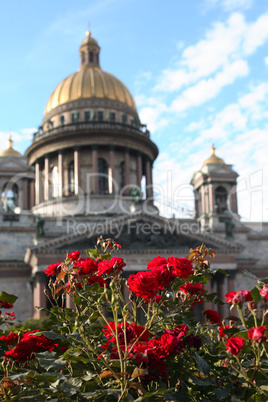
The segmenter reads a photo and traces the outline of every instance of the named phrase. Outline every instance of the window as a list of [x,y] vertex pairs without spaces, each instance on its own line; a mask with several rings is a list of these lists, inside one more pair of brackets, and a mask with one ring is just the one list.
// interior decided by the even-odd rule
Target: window
[[79,118],[79,112],[75,112],[71,114],[71,118],[73,124],[74,123],[78,122]]
[[103,111],[98,111],[98,121],[103,121]]
[[74,193],[74,165],[74,161],[72,161],[69,163],[68,170],[68,181],[69,195],[75,194]]
[[108,168],[106,160],[102,158],[98,158],[98,165],[99,183],[99,193],[102,194],[108,194]]
[[86,56],[85,52],[82,52],[82,64],[85,64],[86,62]]
[[116,118],[116,116],[114,112],[110,112],[109,114],[109,118],[111,122],[115,122]]
[[219,215],[220,214],[224,213],[227,209],[227,192],[225,188],[221,186],[220,186],[215,189],[215,195],[216,211]]
[[14,213],[15,209],[18,205],[18,193],[19,193],[17,184],[7,183],[3,185],[3,189],[1,195],[1,201],[3,209],[5,212],[9,212]]
[[61,125],[64,125],[65,119],[64,115],[61,115],[60,117],[60,121]]
[[89,61],[91,62],[95,61],[94,60],[93,52],[89,52]]
[[122,190],[124,188],[125,184],[125,163],[126,162],[122,161],[119,166],[119,180],[120,190]]
[[52,169],[52,197],[58,197],[59,193],[59,182],[58,171],[58,167],[56,166],[55,165]]
[[122,122],[123,124],[127,124],[127,116],[124,112],[124,114],[122,114]]
[[85,120],[86,122],[90,120],[90,111],[85,111],[84,117],[85,115]]

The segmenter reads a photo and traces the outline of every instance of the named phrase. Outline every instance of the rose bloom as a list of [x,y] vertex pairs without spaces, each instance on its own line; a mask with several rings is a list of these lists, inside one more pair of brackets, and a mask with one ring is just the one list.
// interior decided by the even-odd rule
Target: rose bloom
[[186,282],[183,286],[180,287],[181,290],[183,290],[183,292],[189,294],[191,298],[191,296],[195,296],[195,298],[193,302],[193,305],[198,303],[202,303],[202,300],[199,298],[202,297],[205,291],[202,284],[196,284],[192,285],[190,282]]
[[98,275],[106,274],[110,274],[113,271],[117,272],[117,273],[123,270],[123,267],[126,266],[126,265],[123,259],[119,257],[114,257],[110,260],[103,261],[98,264]]
[[15,313],[13,312],[9,313],[5,312],[5,315],[8,316],[9,319],[14,320],[15,318]]
[[79,256],[80,258],[80,252],[78,251],[74,251],[76,252],[72,252],[68,254],[68,258],[72,261],[74,261],[78,260]]
[[128,284],[130,291],[134,292],[137,296],[142,298],[146,301],[150,300],[151,299],[156,296],[157,292],[158,292],[159,286],[158,282],[151,272],[139,272],[136,274],[131,274],[128,280]]
[[225,297],[228,303],[230,304],[237,305],[241,305],[245,302],[249,301],[253,301],[252,300],[251,292],[247,290],[243,291],[241,291],[235,292],[233,291],[226,294]]
[[177,276],[183,279],[185,279],[189,277],[193,272],[193,267],[191,262],[185,258],[182,258],[170,257],[167,259],[168,265],[169,267],[173,267],[176,275]]
[[61,264],[61,262],[59,262],[55,264],[50,264],[52,265],[48,266],[46,270],[44,270],[44,271],[47,276],[56,275]]
[[238,356],[238,355],[241,350],[245,346],[245,342],[243,338],[241,337],[230,337],[232,338],[228,339],[226,345],[228,352],[236,356]]
[[0,308],[10,309],[13,308],[13,304],[8,303],[4,301],[0,301]]
[[90,286],[95,283],[99,283],[100,287],[104,288],[106,286],[107,288],[107,283],[102,277],[94,275],[94,276],[91,277],[87,279],[88,285]]
[[207,317],[211,324],[216,324],[220,325],[221,323],[222,318],[218,313],[217,311],[209,309],[206,309],[204,313],[206,317]]
[[260,343],[266,341],[267,339],[265,335],[266,329],[266,327],[265,326],[262,326],[258,327],[254,327],[249,329],[248,332],[248,338],[253,341],[256,342]]
[[153,260],[148,263],[147,268],[149,270],[150,270],[157,267],[167,266],[167,260],[163,257],[158,256],[158,257],[153,258]]
[[265,284],[261,290],[260,289],[260,294],[263,296],[264,300],[268,301],[268,286],[266,285]]
[[219,336],[222,338],[226,338],[228,337],[224,332],[225,329],[229,329],[230,327],[230,325],[225,325],[227,326],[221,326],[219,330]]
[[1,335],[0,340],[6,343],[6,345],[12,345],[13,343],[17,343],[18,341],[18,334],[12,332],[10,333],[6,336],[2,336]]
[[90,275],[88,274],[97,272],[98,268],[98,266],[97,262],[92,259],[88,258],[84,259],[81,259],[74,262],[74,267],[79,267],[80,269],[79,271],[78,269],[78,274],[82,276],[85,275]]

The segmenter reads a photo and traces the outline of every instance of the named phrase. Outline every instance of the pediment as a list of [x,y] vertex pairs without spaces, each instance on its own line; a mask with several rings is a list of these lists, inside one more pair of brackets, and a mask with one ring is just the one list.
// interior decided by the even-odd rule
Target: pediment
[[20,170],[21,171],[27,171],[30,169],[29,168],[27,164],[27,160],[24,158],[6,157],[4,158],[0,158],[0,171],[6,171],[4,172],[12,171],[16,171]]
[[185,251],[203,244],[219,253],[240,253],[243,247],[239,243],[222,238],[211,233],[200,232],[197,221],[193,220],[180,220],[168,219],[155,215],[151,215],[141,212],[133,215],[127,215],[123,217],[115,218],[101,222],[95,223],[88,221],[87,230],[82,233],[74,230],[73,233],[42,242],[30,249],[31,254],[62,253],[71,250],[77,249],[81,251],[94,246],[97,238],[101,235],[105,238],[112,237],[122,245],[122,250],[126,251],[148,252],[149,250],[161,252],[170,250]]

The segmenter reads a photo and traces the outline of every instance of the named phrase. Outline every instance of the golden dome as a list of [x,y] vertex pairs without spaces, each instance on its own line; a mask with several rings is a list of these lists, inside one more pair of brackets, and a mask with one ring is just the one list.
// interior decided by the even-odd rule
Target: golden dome
[[45,110],[45,114],[58,106],[71,101],[88,98],[104,98],[118,101],[128,105],[136,111],[136,105],[130,93],[124,84],[111,74],[103,71],[97,67],[89,67],[89,68],[79,71],[70,75],[59,84],[53,92],[48,100]]
[[13,142],[10,135],[8,141],[8,145],[7,149],[1,152],[0,153],[0,157],[22,157],[22,155],[17,151],[13,149]]
[[80,69],[60,82],[49,98],[45,110],[45,114],[46,114],[57,107],[68,102],[81,99],[95,98],[108,99],[118,101],[127,105],[136,111],[136,106],[132,96],[124,84],[114,76],[102,70],[99,65],[99,46],[96,40],[91,35],[89,31],[87,34],[80,47],[81,61]]
[[224,160],[220,158],[215,155],[215,148],[213,144],[212,143],[211,152],[211,156],[203,163],[202,167],[203,167],[209,164],[225,164]]

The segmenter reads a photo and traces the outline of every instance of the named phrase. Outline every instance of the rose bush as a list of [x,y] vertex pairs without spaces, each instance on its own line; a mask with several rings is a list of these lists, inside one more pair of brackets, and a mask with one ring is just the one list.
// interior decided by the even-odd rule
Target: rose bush
[[[12,309],[17,297],[4,292],[0,292],[0,357],[1,361],[0,400],[11,401],[29,400],[48,401],[144,401],[268,401],[268,376],[267,323],[268,279],[258,280],[253,290],[243,290],[226,294],[226,306],[230,307],[231,313],[224,318],[217,313],[217,303],[224,304],[215,293],[209,294],[205,289],[205,285],[213,276],[209,261],[215,254],[204,246],[191,250],[189,258],[155,257],[144,270],[124,278],[125,261],[119,257],[112,257],[112,253],[121,247],[111,239],[99,237],[96,248],[87,250],[88,258],[81,258],[79,251],[70,252],[64,261],[50,265],[45,271],[49,281],[47,294],[52,305],[51,311],[40,309],[49,313],[49,329],[29,331],[14,327],[14,313],[3,311]],[[204,309],[203,320],[198,319],[198,310],[207,302],[214,303],[214,309]],[[65,307],[67,298],[71,301],[73,308]],[[129,291],[129,296],[126,300],[126,287]]]

